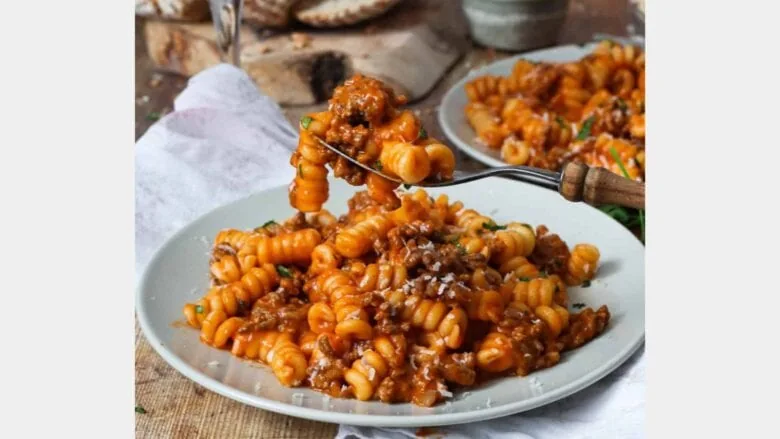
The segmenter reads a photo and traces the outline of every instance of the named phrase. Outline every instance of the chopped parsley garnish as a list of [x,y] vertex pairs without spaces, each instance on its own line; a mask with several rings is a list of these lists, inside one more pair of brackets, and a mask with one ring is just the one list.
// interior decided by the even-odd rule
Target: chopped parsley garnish
[[461,255],[465,255],[466,254],[466,250],[459,241],[458,238],[455,238],[452,242],[458,250]]
[[310,124],[313,120],[310,116],[305,116],[301,118],[300,122],[302,126],[304,129],[308,129]]
[[411,185],[409,184],[405,184],[407,183],[403,184],[403,187],[407,190],[411,188]]
[[158,112],[150,112],[146,115],[146,119],[150,121],[156,121],[160,119],[161,118],[161,114]]
[[425,127],[420,126],[418,133],[418,138],[421,139],[426,139],[428,136],[427,131],[423,128]]
[[591,282],[590,280],[586,280],[582,283],[581,287],[586,288],[590,287],[591,286]]
[[583,126],[579,131],[575,140],[583,140],[587,139],[590,135],[592,126],[595,120],[595,116],[590,116],[583,122]]
[[147,413],[145,409],[141,406],[140,405],[136,405],[135,408],[135,412],[138,413],[143,414]]
[[623,112],[626,112],[628,108],[626,103],[623,99],[619,98],[617,100],[617,105],[619,109]]
[[532,279],[528,277],[521,277],[517,279],[520,281],[523,282],[528,282]]
[[574,308],[579,309],[584,308],[586,305],[583,303],[576,303],[572,305]]
[[374,166],[373,167],[379,171],[381,171],[383,170],[383,166],[381,162],[382,161],[377,160],[374,164]]
[[562,129],[565,129],[567,126],[565,122],[561,116],[556,116],[555,120],[559,125]]
[[[615,149],[613,145],[610,149],[610,153],[618,165],[625,178],[631,179],[621,158],[616,149]],[[641,241],[644,242],[645,238],[644,212],[644,210],[639,210],[638,213],[641,235]]]
[[541,272],[540,270],[539,277],[544,278],[548,277],[548,273],[544,270],[542,270]]
[[301,178],[304,178],[302,167],[302,166],[300,163],[298,166],[298,173]]
[[265,228],[271,225],[276,225],[277,223],[273,219],[268,221],[261,226],[261,228]]
[[199,305],[195,307],[195,309],[196,313],[201,314],[203,313],[203,307],[200,305]]
[[483,223],[482,227],[485,229],[492,231],[503,230],[507,228],[507,226],[505,225],[497,225],[495,222],[491,221],[489,222]]
[[279,275],[286,278],[292,278],[293,276],[292,272],[289,269],[282,265],[278,265],[277,264],[276,269]]

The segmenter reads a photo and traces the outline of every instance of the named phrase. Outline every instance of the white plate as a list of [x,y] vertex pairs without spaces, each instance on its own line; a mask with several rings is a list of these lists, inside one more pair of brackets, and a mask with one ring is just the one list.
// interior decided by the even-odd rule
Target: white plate
[[[575,61],[590,53],[597,43],[590,43],[585,45],[572,45],[560,46],[529,52],[513,57],[501,60],[471,72],[452,87],[443,98],[438,115],[439,123],[445,135],[456,147],[475,159],[488,166],[495,167],[508,165],[501,159],[499,150],[492,149],[482,144],[476,140],[476,134],[469,124],[464,113],[464,109],[468,101],[464,88],[465,84],[478,76],[487,75],[500,75],[505,76],[511,73],[512,68],[519,58],[537,62],[566,62]],[[632,40],[631,44],[638,44]]]
[[[452,402],[432,408],[416,407],[410,404],[389,404],[330,398],[309,389],[282,387],[268,368],[232,357],[230,353],[202,345],[197,330],[172,323],[183,320],[182,306],[203,296],[208,285],[208,256],[213,238],[222,227],[253,228],[271,219],[281,220],[291,216],[286,187],[270,189],[212,211],[175,234],[154,256],[141,279],[137,293],[137,312],[142,329],[154,349],[171,365],[190,379],[217,393],[249,405],[292,416],[327,422],[357,425],[418,427],[465,423],[508,415],[544,405],[583,389],[606,375],[627,359],[642,343],[644,335],[644,248],[631,233],[602,212],[583,204],[566,202],[555,192],[516,182],[493,178],[441,190],[430,190],[430,194],[447,193],[452,200],[462,200],[466,206],[492,216],[500,223],[515,220],[537,225],[545,224],[571,246],[584,241],[598,246],[602,255],[601,270],[590,288],[571,288],[571,303],[583,302],[592,307],[607,304],[613,317],[604,334],[582,347],[564,354],[560,364],[524,378],[510,377],[490,382],[465,394],[456,394]],[[340,180],[331,182],[330,200],[325,207],[335,214],[345,213],[347,200],[357,190]]]

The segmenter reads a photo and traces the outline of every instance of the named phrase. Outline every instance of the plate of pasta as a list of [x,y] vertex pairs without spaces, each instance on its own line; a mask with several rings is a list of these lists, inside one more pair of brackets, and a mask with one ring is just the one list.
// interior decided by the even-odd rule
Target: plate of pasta
[[372,426],[430,426],[465,423],[508,415],[548,404],[591,385],[623,363],[644,340],[644,248],[631,233],[595,208],[565,201],[554,191],[498,178],[428,191],[388,181],[319,146],[318,138],[404,182],[452,178],[455,156],[445,144],[428,136],[412,112],[401,109],[406,100],[378,81],[357,75],[336,89],[328,109],[301,118],[299,143],[289,162],[297,171],[290,186],[272,188],[213,210],[179,231],[158,250],[142,276],[137,293],[138,319],[153,349],[183,375],[219,394],[258,408],[319,421]]
[[640,181],[644,180],[645,158],[645,60],[644,49],[627,41],[619,42],[604,40],[584,45],[566,45],[531,52],[498,61],[474,71],[453,86],[443,99],[439,116],[439,122],[447,138],[468,155],[489,166],[525,165],[558,171],[566,161],[580,161],[592,166],[599,166]]

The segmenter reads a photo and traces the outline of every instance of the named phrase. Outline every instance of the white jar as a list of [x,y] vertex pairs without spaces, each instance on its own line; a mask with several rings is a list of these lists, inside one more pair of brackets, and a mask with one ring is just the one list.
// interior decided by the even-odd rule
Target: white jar
[[555,44],[557,40],[566,16],[569,0],[463,0],[463,10],[469,23],[472,39],[482,45],[504,50],[519,51],[534,49]]

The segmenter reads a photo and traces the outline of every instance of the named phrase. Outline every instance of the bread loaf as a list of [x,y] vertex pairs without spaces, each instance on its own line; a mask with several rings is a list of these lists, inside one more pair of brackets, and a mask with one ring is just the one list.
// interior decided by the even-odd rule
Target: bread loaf
[[302,0],[295,5],[294,10],[295,17],[302,22],[317,27],[336,27],[350,25],[382,15],[392,7],[398,4],[400,0]]
[[210,15],[208,0],[135,0],[135,7],[136,15],[146,17],[170,20],[198,22],[206,20]]

